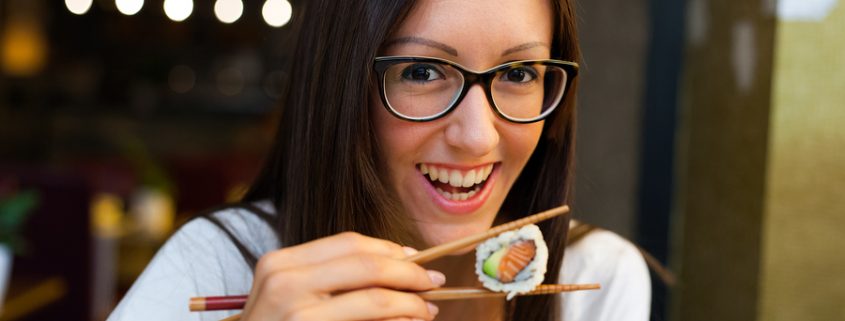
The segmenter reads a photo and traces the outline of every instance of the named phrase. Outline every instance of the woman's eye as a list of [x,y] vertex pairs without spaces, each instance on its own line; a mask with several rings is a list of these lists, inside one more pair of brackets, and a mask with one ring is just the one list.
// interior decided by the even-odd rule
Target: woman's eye
[[533,68],[529,67],[515,67],[517,68],[510,69],[504,72],[501,77],[503,81],[515,82],[520,83],[526,83],[535,80],[537,77],[537,72]]
[[416,64],[406,67],[402,72],[402,78],[406,80],[422,82],[431,81],[439,79],[444,79],[443,74],[435,67],[431,65]]

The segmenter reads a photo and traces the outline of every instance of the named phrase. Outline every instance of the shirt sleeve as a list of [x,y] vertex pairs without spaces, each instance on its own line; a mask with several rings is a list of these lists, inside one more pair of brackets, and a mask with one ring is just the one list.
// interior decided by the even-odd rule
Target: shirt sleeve
[[567,293],[562,296],[562,313],[564,321],[649,321],[651,294],[651,281],[646,263],[638,249],[631,243],[612,232],[601,230],[592,232],[579,242],[567,248],[561,273],[562,283],[599,283],[602,289]]
[[160,249],[109,317],[107,321],[190,320],[194,321],[209,320],[218,320],[234,313],[233,311],[189,312],[189,298],[199,296],[247,294],[251,285],[252,274],[251,270],[233,243],[221,229],[202,217],[191,221],[178,230]]

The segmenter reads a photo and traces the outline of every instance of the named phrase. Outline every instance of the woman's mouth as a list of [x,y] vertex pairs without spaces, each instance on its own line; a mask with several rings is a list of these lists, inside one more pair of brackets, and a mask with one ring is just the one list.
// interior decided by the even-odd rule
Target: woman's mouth
[[483,205],[490,193],[496,167],[493,163],[467,168],[460,168],[439,164],[422,163],[417,166],[424,179],[427,189],[437,205],[447,212],[457,214],[464,214],[475,211]]

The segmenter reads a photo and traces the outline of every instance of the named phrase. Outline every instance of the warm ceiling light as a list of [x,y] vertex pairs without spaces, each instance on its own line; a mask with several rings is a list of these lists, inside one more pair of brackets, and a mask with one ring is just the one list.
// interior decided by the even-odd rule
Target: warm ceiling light
[[5,30],[0,30],[0,61],[3,75],[22,76],[32,76],[38,74],[43,68],[47,60],[48,43],[43,33],[38,24],[31,21],[19,20],[13,20],[7,25]]
[[193,4],[192,0],[165,0],[163,5],[165,13],[171,20],[178,22],[184,21],[186,19],[190,16],[193,10]]
[[241,0],[217,0],[214,6],[214,11],[216,16],[221,22],[226,23],[232,23],[238,20],[241,16],[243,12],[243,4]]
[[275,27],[282,27],[290,21],[292,13],[292,5],[286,0],[267,0],[263,6],[262,11],[263,18],[268,25]]
[[122,13],[126,15],[134,15],[140,11],[144,4],[144,0],[116,0],[115,3],[118,10]]
[[68,10],[73,13],[79,15],[85,14],[92,6],[93,0],[65,0],[65,3]]

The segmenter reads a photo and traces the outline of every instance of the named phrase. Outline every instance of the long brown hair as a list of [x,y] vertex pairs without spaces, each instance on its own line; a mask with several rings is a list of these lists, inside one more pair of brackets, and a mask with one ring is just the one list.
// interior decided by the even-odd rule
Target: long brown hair
[[[299,35],[274,145],[259,176],[243,199],[243,204],[270,199],[275,207],[276,215],[261,215],[277,232],[281,243],[287,247],[346,231],[353,231],[403,244],[421,244],[418,231],[402,210],[402,206],[387,180],[378,170],[381,161],[368,106],[373,77],[372,63],[381,45],[408,14],[414,2],[410,0],[349,1],[311,0],[294,20],[299,22]],[[562,104],[545,122],[542,139],[503,204],[498,220],[510,220],[566,203],[572,187],[575,134],[575,104],[576,80]],[[576,36],[574,9],[568,0],[552,1],[556,12],[552,57],[578,62],[581,56]],[[529,321],[556,320],[557,297],[553,296],[537,296],[515,299],[509,307],[510,320]],[[550,250],[547,280],[558,280],[568,227],[568,218],[559,218],[540,225]],[[254,265],[256,257],[239,247],[247,261]]]

